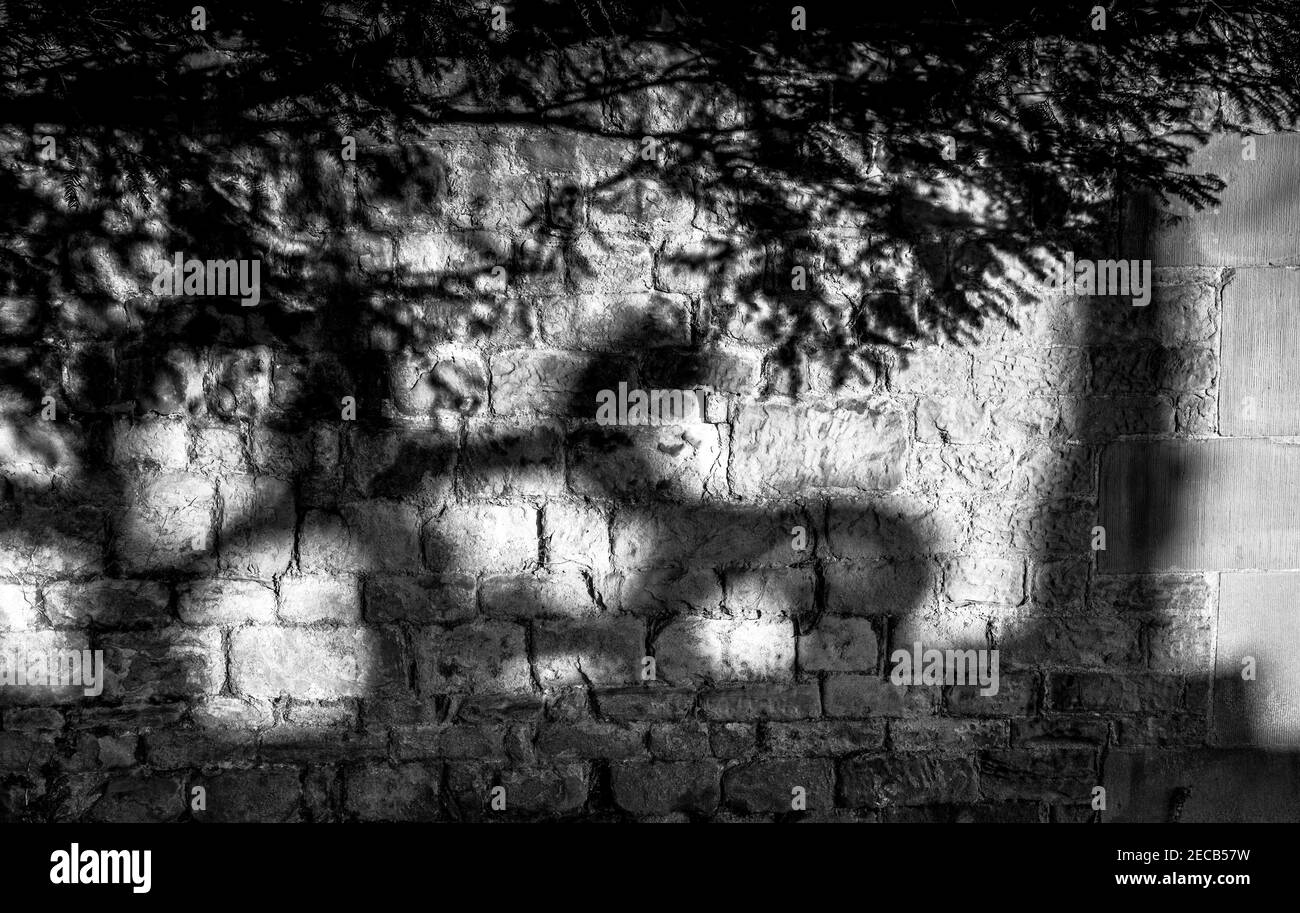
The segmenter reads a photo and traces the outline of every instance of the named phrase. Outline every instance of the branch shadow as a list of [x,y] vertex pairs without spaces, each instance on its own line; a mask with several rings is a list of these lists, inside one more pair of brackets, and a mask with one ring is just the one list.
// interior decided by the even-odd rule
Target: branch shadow
[[[6,571],[13,579],[86,584],[103,604],[71,609],[42,589],[34,628],[106,648],[113,668],[108,702],[6,708],[6,818],[186,818],[190,785],[219,787],[224,764],[246,774],[211,816],[338,818],[374,806],[373,817],[478,818],[491,785],[525,796],[522,815],[558,806],[574,817],[617,817],[608,750],[654,749],[654,729],[609,722],[645,690],[697,694],[681,712],[708,716],[709,694],[742,672],[808,684],[800,646],[834,616],[859,654],[844,671],[883,673],[898,632],[938,592],[937,580],[905,577],[861,617],[834,593],[844,566],[940,551],[925,525],[870,498],[795,500],[786,508],[712,502],[717,464],[676,480],[675,455],[707,446],[704,430],[666,433],[652,460],[629,433],[584,424],[596,392],[624,381],[729,392],[711,353],[727,334],[773,346],[785,394],[822,368],[835,385],[876,383],[880,368],[924,341],[964,345],[1011,310],[1042,269],[1038,254],[1113,212],[1100,190],[1115,173],[1198,205],[1212,201],[1216,182],[1181,171],[1187,148],[1151,125],[1172,122],[1196,139],[1207,130],[1182,99],[1141,98],[1122,79],[1145,68],[1194,87],[1226,90],[1276,120],[1296,110],[1294,88],[1267,67],[1241,71],[1242,49],[1215,31],[1239,16],[1171,11],[1136,39],[1117,29],[1080,48],[1076,9],[968,23],[916,15],[841,20],[805,36],[775,28],[744,5],[705,11],[685,4],[665,42],[657,9],[643,19],[612,3],[603,23],[582,3],[512,10],[513,28],[495,37],[468,4],[446,3],[431,11],[279,18],[237,12],[212,35],[194,34],[159,5],[114,54],[92,52],[108,18],[58,25],[57,10],[20,13],[13,48],[47,32],[64,40],[47,81],[5,56],[28,90],[5,104],[3,375],[8,456],[1,500]],[[543,401],[551,428],[481,438],[502,346],[540,341],[530,300],[571,297],[618,259],[623,228],[676,218],[668,201],[688,197],[692,245],[659,249],[644,295],[692,295],[688,345],[641,354],[646,337],[620,330],[576,364],[543,363],[533,384],[521,358],[519,398]],[[232,688],[231,643],[251,620],[268,620],[266,594],[251,588],[230,617],[195,593],[214,575],[275,582],[274,618],[284,617],[284,571],[304,569],[304,545],[342,537],[307,569],[351,568],[359,577],[355,603],[313,605],[304,628],[328,643],[361,626],[348,693],[336,699],[242,701]],[[248,310],[232,300],[165,300],[146,294],[150,263],[173,250],[262,262],[264,306]],[[483,573],[461,555],[494,548],[519,579],[562,562],[568,537],[606,545],[605,560],[579,559],[564,583],[492,582],[494,597],[533,613],[515,632],[494,620]],[[1043,748],[1085,744],[1055,797],[1078,810],[1110,734],[1060,720],[1040,733]],[[557,129],[604,145],[489,145],[480,163],[448,137],[465,126]],[[727,624],[772,617],[788,648],[758,647],[759,669],[728,655]],[[1010,747],[983,756],[995,799],[999,781],[1061,779]],[[1072,630],[1062,621],[1002,640],[994,627],[973,641],[1034,657]],[[519,153],[552,176],[510,197],[496,176],[499,152]],[[621,528],[657,530],[663,550],[627,564],[611,563]],[[1196,61],[1154,59],[1153,36],[1210,38]],[[1081,512],[1068,472],[1045,502],[1043,529]],[[575,616],[612,622],[586,654],[566,648]],[[1024,111],[1038,68],[1054,66],[1059,98]],[[1027,717],[1057,679],[1026,662]],[[574,762],[540,781],[524,780],[545,734],[543,754]],[[492,507],[490,534],[466,527],[467,494]],[[644,655],[664,660],[662,688],[633,681]],[[542,546],[531,558],[510,537],[533,518]],[[784,554],[795,525],[813,532],[809,555]],[[518,518],[491,499],[523,490],[529,505]],[[48,397],[77,430],[36,419]],[[928,699],[949,711],[970,695],[951,689]],[[560,484],[582,496],[550,500],[560,440]],[[342,131],[360,142],[356,163],[335,148]],[[547,701],[529,655],[562,693]],[[502,650],[487,669],[467,659],[477,648]],[[28,124],[62,151],[43,159]],[[1097,76],[1101,58],[1114,68],[1114,93]],[[506,682],[531,695],[476,690]],[[420,575],[393,574],[414,554]],[[1078,560],[1077,543],[1046,557]],[[339,421],[351,396],[356,426]],[[487,753],[498,765],[458,764]]]

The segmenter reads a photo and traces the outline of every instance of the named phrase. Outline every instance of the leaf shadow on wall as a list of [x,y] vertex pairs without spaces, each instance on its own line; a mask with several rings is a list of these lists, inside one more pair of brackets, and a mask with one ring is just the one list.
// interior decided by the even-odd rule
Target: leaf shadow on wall
[[[577,5],[541,4],[496,45],[467,5],[384,18],[372,33],[308,17],[291,29],[253,12],[208,36],[189,34],[160,6],[138,49],[98,41],[99,22],[61,16],[58,7],[18,14],[14,35],[55,33],[69,52],[59,84],[37,81],[8,107],[10,149],[0,188],[4,204],[6,461],[4,535],[16,578],[134,580],[176,588],[164,604],[137,595],[67,616],[110,652],[118,691],[103,706],[77,706],[69,730],[15,735],[10,816],[173,817],[206,745],[212,762],[290,761],[312,751],[289,814],[340,814],[338,764],[388,756],[388,724],[509,718],[510,743],[487,749],[506,761],[532,765],[531,720],[584,719],[592,691],[574,669],[576,700],[481,710],[434,689],[414,704],[384,694],[491,675],[443,670],[415,635],[455,595],[431,590],[427,618],[384,618],[391,631],[361,645],[377,668],[360,672],[362,707],[278,704],[273,728],[236,700],[195,708],[177,702],[225,686],[201,635],[174,636],[189,586],[216,573],[267,578],[296,561],[313,518],[326,528],[351,505],[404,502],[420,520],[423,571],[457,573],[458,540],[439,532],[438,505],[455,491],[473,415],[484,410],[489,384],[474,359],[457,358],[454,343],[537,340],[528,301],[572,297],[578,277],[596,273],[620,251],[617,217],[635,208],[634,225],[666,216],[632,191],[647,184],[688,196],[700,245],[660,253],[657,269],[699,275],[700,327],[673,366],[634,359],[657,386],[688,386],[712,376],[713,333],[747,318],[777,354],[767,393],[825,370],[838,384],[878,384],[881,366],[922,341],[963,342],[1008,310],[1035,270],[1034,252],[1109,214],[1109,202],[1088,196],[1118,171],[1173,195],[1206,202],[1215,184],[1181,174],[1183,146],[1150,133],[1116,145],[1097,125],[1132,109],[1134,93],[1088,92],[1093,57],[1076,56],[1077,9],[1031,20],[842,22],[793,47],[748,6],[679,17],[670,55],[640,53],[662,37],[656,21],[617,20],[629,58],[587,53],[596,36]],[[762,593],[791,633],[813,633],[834,592],[818,563],[841,548],[867,562],[937,551],[922,524],[871,512],[838,544],[833,529],[841,503],[796,502],[820,550]],[[505,125],[613,142],[623,150],[605,165],[563,164],[519,220],[501,185],[474,186],[504,155],[541,152],[501,133],[479,159],[405,140],[427,128]],[[639,597],[665,589],[664,608],[646,612],[648,654],[686,606],[726,617],[730,594],[745,591],[785,540],[734,548],[705,536],[713,583],[680,596],[683,581],[622,580]],[[172,252],[260,260],[265,271],[261,307],[211,299],[161,300],[146,294],[153,260]],[[621,483],[664,476],[615,433],[562,426],[574,454],[602,453],[584,487],[616,523],[655,500]],[[1183,63],[1190,84],[1231,89],[1282,114],[1294,98],[1234,66],[1239,46],[1209,42],[1204,59]],[[476,815],[440,765],[411,769],[393,816]],[[868,617],[879,669],[900,619],[928,601],[938,583],[923,576],[898,585]],[[636,338],[617,334],[590,361],[561,415],[586,416],[592,392],[631,378],[618,352]],[[704,503],[694,508],[700,530],[781,528],[767,509]],[[393,83],[390,61],[437,54],[461,39],[475,51],[454,55],[481,75],[465,84],[440,64]],[[549,780],[578,810],[611,815],[608,765],[597,765],[593,783]],[[1160,31],[1146,28],[1139,43],[1118,30],[1096,37],[1122,73],[1156,66],[1144,49]],[[136,748],[152,776],[117,776],[100,741],[119,729],[145,735]],[[1068,116],[1023,107],[1024,88],[1055,60]],[[515,446],[489,442],[473,454],[474,473],[515,472]],[[667,670],[693,682],[720,660],[685,643]],[[391,567],[390,539],[379,534],[350,553],[358,567]],[[1216,27],[1215,15],[1164,19],[1171,40]],[[413,219],[463,227],[402,248]],[[1015,780],[1034,759],[1007,750],[983,759]],[[1151,97],[1154,115],[1199,132],[1197,115]],[[47,124],[61,154],[43,161],[26,125]],[[356,164],[340,161],[335,139],[346,128],[363,140]],[[393,413],[426,422],[414,441],[391,431]],[[582,578],[594,607],[609,606],[594,567]],[[48,394],[69,424],[35,421]],[[1078,778],[1093,778],[1098,748],[1083,747]],[[831,70],[826,80],[802,65],[812,46]],[[359,404],[356,429],[338,422],[344,396]],[[536,66],[539,34],[560,51]],[[807,267],[811,289],[790,288],[794,268]],[[175,433],[181,417],[202,418],[203,431]],[[647,136],[660,146],[652,162],[638,155]],[[664,485],[664,504],[678,504],[683,491]],[[685,122],[663,117],[683,97]],[[335,714],[338,728],[299,725]],[[366,621],[379,610],[366,583]],[[947,158],[942,137],[953,136],[959,155]],[[1080,801],[1074,780],[1062,802]]]

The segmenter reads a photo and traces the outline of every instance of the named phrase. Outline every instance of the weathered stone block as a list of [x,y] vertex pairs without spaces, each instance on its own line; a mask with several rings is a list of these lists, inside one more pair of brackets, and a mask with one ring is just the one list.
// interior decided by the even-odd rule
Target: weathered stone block
[[302,790],[299,771],[295,768],[260,768],[253,770],[238,770],[226,771],[217,776],[205,778],[200,782],[207,792],[207,810],[193,813],[196,820],[218,822],[240,822],[253,821],[267,823],[294,821],[299,819]]
[[831,761],[819,759],[759,761],[729,769],[723,776],[723,792],[727,805],[742,814],[785,814],[795,810],[793,804],[796,797],[803,799],[803,810],[811,812],[825,811],[834,804],[834,773]]
[[631,366],[623,359],[603,359],[577,352],[527,349],[507,351],[496,355],[492,361],[492,403],[495,414],[506,415],[518,412],[532,412],[594,418],[597,404],[596,395],[601,389],[616,389],[619,381],[632,382]]
[[693,680],[724,681],[790,680],[794,673],[795,641],[793,625],[790,621],[772,620],[680,618],[659,633],[655,641],[655,654],[659,677],[672,684],[684,684]]
[[1099,784],[1098,753],[1093,747],[1066,747],[1038,750],[1009,749],[984,751],[980,755],[981,786],[986,796],[998,799],[1032,798],[1053,803],[1090,801],[1094,787]]
[[938,704],[941,689],[936,686],[917,686],[895,685],[882,677],[864,675],[832,674],[825,677],[823,699],[827,716],[835,717],[862,718],[871,716],[894,717],[931,713]]
[[453,574],[430,577],[367,577],[364,584],[366,617],[371,623],[408,622],[420,625],[438,622],[455,622],[469,619],[476,614],[476,584],[472,574]]
[[649,292],[637,295],[582,295],[572,298],[555,298],[541,307],[541,323],[544,337],[549,345],[575,349],[598,349],[617,348],[629,350],[645,347],[684,345],[690,340],[690,301],[686,296]]
[[275,619],[275,591],[268,585],[255,580],[207,579],[189,584],[181,590],[178,601],[178,613],[181,620],[189,625],[240,625],[248,622],[269,623]]
[[442,766],[415,762],[395,765],[369,763],[347,773],[347,812],[362,821],[433,821],[442,817],[439,796]]
[[908,418],[901,412],[883,411],[865,404],[833,407],[770,403],[743,407],[736,418],[732,441],[732,477],[738,495],[751,498],[788,496],[819,489],[854,491],[888,490],[897,487],[903,480],[908,444]]
[[171,473],[144,478],[132,492],[129,505],[117,531],[113,550],[127,574],[151,572],[201,569],[213,564],[215,490],[211,482],[197,475]]
[[570,474],[573,491],[594,498],[638,499],[665,496],[689,500],[726,497],[726,430],[713,424],[698,423],[693,425],[646,428],[581,428],[570,437]]
[[766,725],[765,749],[770,755],[780,757],[835,757],[865,750],[883,748],[887,728],[883,720],[862,721],[831,721],[771,722]]
[[279,583],[279,618],[287,624],[312,624],[317,623],[358,624],[361,619],[360,586],[356,578],[320,577],[295,577],[283,577]]
[[826,607],[830,613],[845,615],[900,615],[911,611],[932,595],[933,581],[939,575],[924,561],[879,562],[830,564],[825,567],[824,574],[826,585]]
[[798,638],[800,670],[814,672],[873,672],[878,666],[878,641],[870,619],[825,615],[811,632]]
[[720,799],[720,769],[715,761],[676,763],[626,761],[611,765],[611,785],[615,801],[621,808],[635,815],[655,816],[679,812],[690,814],[709,814],[716,808]]
[[[107,628],[166,623],[168,618],[169,588],[160,582],[102,579],[85,583],[62,582],[50,585],[44,589],[44,607],[46,616],[55,627],[83,628],[93,623]],[[0,608],[0,618],[5,613]]]
[[485,578],[481,583],[480,595],[483,611],[487,616],[509,618],[570,617],[592,616],[602,611],[597,601],[603,588],[593,582],[590,587],[583,575],[570,571],[560,572],[494,576]]
[[214,628],[195,629],[176,627],[154,632],[134,632],[108,635],[103,640],[105,668],[105,695],[137,700],[164,698],[185,698],[220,693],[225,681],[226,672],[221,630]]
[[614,530],[614,560],[622,568],[638,568],[659,565],[700,566],[789,565],[801,560],[804,554],[793,550],[791,529],[798,524],[810,528],[808,519],[796,508],[676,507],[655,506],[640,510],[623,510],[616,515]]
[[304,572],[322,574],[377,572],[410,573],[420,571],[419,517],[415,509],[406,505],[381,501],[367,501],[343,505],[338,512],[309,511],[304,519],[300,542],[300,564]]
[[977,750],[1007,747],[1010,725],[1003,720],[986,720],[956,719],[945,717],[924,717],[892,721],[890,725],[891,748],[896,751],[925,751],[967,754]]
[[481,572],[488,569],[498,572],[527,572],[538,566],[538,544],[539,528],[537,510],[528,506],[482,504],[461,506],[449,506],[425,524],[423,535],[426,559],[430,567],[440,572],[455,571]]
[[779,684],[775,683],[750,683],[706,692],[700,696],[700,708],[707,719],[720,721],[797,720],[819,716],[821,711],[820,694],[816,683]]
[[642,658],[646,655],[644,623],[638,618],[616,616],[587,621],[544,621],[534,626],[534,659],[539,683],[546,689],[579,685],[614,686],[641,682]]
[[1023,603],[1025,570],[1023,561],[1016,559],[994,558],[974,556],[954,559],[946,564],[944,593],[953,602],[993,603],[1008,606],[1015,606]]
[[843,761],[840,770],[842,796],[849,806],[880,808],[897,805],[920,805],[944,802],[971,802],[979,799],[979,775],[974,763],[966,758],[943,758],[928,754],[907,753],[895,755],[864,755]]
[[230,682],[235,691],[255,697],[276,697],[282,694],[309,700],[366,696],[402,680],[399,645],[390,634],[372,629],[346,628],[327,630],[252,626],[238,629],[231,635]]
[[582,758],[599,759],[627,759],[645,757],[648,723],[617,724],[586,720],[581,720],[573,723],[549,722],[538,728],[536,750],[541,757],[564,759]]
[[701,720],[689,720],[684,722],[657,723],[650,725],[649,744],[651,753],[657,760],[680,761],[711,757],[709,725]]
[[417,663],[422,693],[462,692],[530,692],[532,687],[524,627],[504,622],[475,622],[449,629],[427,628],[418,635],[416,646]]
[[564,489],[564,466],[560,428],[547,425],[519,425],[497,422],[476,425],[468,436],[461,463],[463,483],[468,493],[486,497],[545,495],[561,494]]

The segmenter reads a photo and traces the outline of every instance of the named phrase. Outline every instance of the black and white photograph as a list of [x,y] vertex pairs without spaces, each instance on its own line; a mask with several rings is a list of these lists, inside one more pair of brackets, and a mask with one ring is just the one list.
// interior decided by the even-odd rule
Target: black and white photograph
[[[206,890],[243,897],[265,864],[332,892],[329,864],[312,876],[276,852],[338,859],[395,846],[490,856],[497,840],[555,855],[551,877],[603,847],[626,849],[623,877],[658,853],[718,853],[719,837],[755,847],[716,869],[760,882],[833,842],[865,867],[955,888],[950,846],[986,870],[1021,864],[1049,890],[1244,899],[1243,888],[1286,882],[1259,869],[1300,817],[1300,4],[1289,2],[844,3],[713,0],[181,0],[12,0],[0,6],[0,833],[0,874],[76,903]],[[374,876],[395,891],[471,870],[445,855]],[[792,824],[772,830],[536,829],[563,824]]]

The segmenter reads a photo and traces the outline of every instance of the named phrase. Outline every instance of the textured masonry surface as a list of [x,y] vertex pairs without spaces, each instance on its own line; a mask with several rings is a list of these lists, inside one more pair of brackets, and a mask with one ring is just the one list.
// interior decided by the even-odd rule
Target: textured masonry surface
[[[71,418],[0,428],[0,648],[102,648],[110,670],[103,697],[0,688],[0,819],[117,820],[476,820],[491,817],[767,820],[789,816],[796,786],[811,819],[876,821],[1165,819],[1284,818],[1300,817],[1294,614],[1300,567],[1297,359],[1296,138],[1261,137],[1257,162],[1236,162],[1232,137],[1205,153],[1230,182],[1223,207],[1150,239],[1158,287],[1147,309],[1116,300],[1054,298],[1019,310],[1017,326],[986,325],[968,345],[924,346],[837,391],[816,362],[789,374],[742,321],[706,337],[714,302],[698,277],[670,265],[669,251],[707,248],[720,230],[686,199],[652,196],[615,215],[589,207],[549,269],[507,287],[508,319],[478,339],[464,333],[465,310],[428,306],[431,342],[397,348],[375,339],[382,377],[350,377],[322,333],[297,346],[228,346],[220,327],[203,343],[143,349],[133,332],[158,316],[156,301],[123,292],[115,326],[87,326],[68,300],[68,344],[50,351],[50,379]],[[550,183],[590,183],[633,150],[564,134],[446,132],[427,147],[448,173],[437,209],[364,239],[368,266],[419,275],[454,269],[486,244],[500,250]],[[986,698],[973,686],[893,686],[887,677],[891,649],[913,643],[1000,649],[1001,690]],[[620,383],[708,390],[706,416],[688,427],[608,428],[594,424],[594,391]],[[384,420],[353,422],[295,411],[306,391],[332,404],[350,394]],[[21,333],[29,303],[5,300],[0,316]],[[1257,683],[1236,674],[1246,655],[1259,659]],[[505,787],[505,811],[490,807],[495,786]]]

